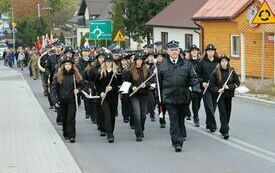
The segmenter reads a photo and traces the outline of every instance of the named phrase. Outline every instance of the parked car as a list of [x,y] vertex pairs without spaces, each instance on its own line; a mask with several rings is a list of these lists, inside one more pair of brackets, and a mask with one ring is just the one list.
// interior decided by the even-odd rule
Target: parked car
[[4,59],[3,58],[3,55],[4,51],[8,49],[8,46],[4,43],[0,43],[0,60]]

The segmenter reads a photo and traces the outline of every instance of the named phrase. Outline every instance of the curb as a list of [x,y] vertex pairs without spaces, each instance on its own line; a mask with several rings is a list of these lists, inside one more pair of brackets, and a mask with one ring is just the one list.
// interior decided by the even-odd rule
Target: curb
[[270,101],[262,99],[250,97],[250,96],[236,95],[237,98],[241,98],[251,100],[265,103],[270,104],[274,104],[275,106],[275,102],[274,101]]

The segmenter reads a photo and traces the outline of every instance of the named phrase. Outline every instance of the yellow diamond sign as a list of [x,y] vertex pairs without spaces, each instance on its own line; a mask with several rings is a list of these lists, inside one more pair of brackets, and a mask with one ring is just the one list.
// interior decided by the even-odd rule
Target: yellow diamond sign
[[270,24],[275,23],[275,16],[272,11],[270,7],[266,1],[264,1],[264,2],[252,21],[253,24]]
[[114,40],[114,41],[118,42],[122,41],[123,43],[125,40],[125,38],[121,31],[119,31],[116,36]]
[[12,23],[12,27],[15,28],[17,23],[13,22]]

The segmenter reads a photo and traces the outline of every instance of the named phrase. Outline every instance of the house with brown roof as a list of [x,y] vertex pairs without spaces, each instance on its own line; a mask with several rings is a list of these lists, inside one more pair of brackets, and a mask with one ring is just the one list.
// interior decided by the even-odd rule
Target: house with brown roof
[[153,27],[153,41],[162,41],[165,46],[169,41],[174,40],[179,41],[181,48],[189,48],[193,43],[200,47],[200,27],[191,20],[193,16],[199,8],[203,6],[208,0],[193,0],[195,1],[187,0],[175,0],[168,6],[158,14],[149,21],[148,21],[146,25]]
[[[219,54],[225,54],[231,57],[231,64],[241,76],[242,81],[245,81],[246,77],[252,77],[261,78],[263,73],[265,78],[275,78],[275,48],[274,41],[275,25],[269,24],[262,25],[252,24],[252,21],[255,15],[261,6],[263,0],[208,0],[208,2],[201,7],[193,16],[193,20],[201,25],[203,48],[209,43],[211,43],[215,45]],[[264,34],[264,61],[262,61],[262,36],[263,26],[265,31]],[[266,1],[275,13],[275,0],[266,0]],[[262,62],[264,65],[264,69],[262,72]]]

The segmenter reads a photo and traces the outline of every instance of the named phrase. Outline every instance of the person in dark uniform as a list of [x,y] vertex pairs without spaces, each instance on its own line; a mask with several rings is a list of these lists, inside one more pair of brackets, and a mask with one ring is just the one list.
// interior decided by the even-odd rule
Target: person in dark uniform
[[[200,126],[199,121],[199,115],[198,115],[200,107],[201,100],[202,96],[201,93],[196,92],[192,92],[191,95],[193,118],[194,123],[196,127],[198,127]],[[199,50],[200,50],[196,45],[192,45],[190,49],[190,58],[189,60],[193,66],[193,68],[197,74],[196,69],[198,64],[200,60],[199,54]]]
[[51,89],[51,94],[50,92],[51,99],[53,103],[58,109],[58,114],[62,115],[62,119],[63,133],[64,138],[68,140],[68,138],[71,143],[75,143],[76,131],[76,127],[75,129],[76,121],[75,122],[76,114],[76,100],[75,98],[79,91],[80,91],[81,83],[82,78],[78,70],[74,65],[74,58],[65,57],[62,61],[62,65],[54,77]]
[[162,52],[162,42],[160,41],[156,41],[154,44],[154,52],[158,53],[161,52]]
[[[140,52],[135,54],[134,62],[131,67],[130,73],[130,77],[128,81],[132,83],[131,87],[130,88],[130,93],[135,92],[137,92],[135,94],[130,97],[132,105],[133,112],[134,118],[135,131],[136,137],[136,141],[141,142],[144,137],[144,132],[146,116],[147,111],[148,95],[150,85],[150,81],[144,83],[146,80],[150,75],[150,71],[146,68],[144,60],[145,56],[144,53]],[[139,85],[140,86],[142,87],[138,90]]]
[[[106,132],[104,126],[104,117],[103,112],[101,108],[100,102],[99,100],[96,104],[97,109],[97,113],[96,120],[99,133],[100,131],[100,136],[104,137],[105,135],[106,137]],[[104,51],[100,50],[99,50],[94,54],[96,54],[97,62],[96,61],[96,66],[94,70],[95,75],[98,76],[98,74],[100,70],[102,65],[103,65],[106,53]],[[98,82],[99,81],[95,80],[95,85],[98,86]],[[98,89],[97,91],[96,89],[97,95],[100,95],[100,93],[98,93]]]
[[[134,121],[132,113],[132,107],[130,102],[129,93],[121,93],[121,98],[122,114],[124,123],[126,123],[130,122],[130,127],[134,127]],[[120,70],[123,82],[127,81],[128,78],[129,80],[129,74],[130,66],[128,62],[129,55],[123,54],[120,57],[121,60],[120,65]]]
[[[150,115],[151,121],[155,121],[155,111],[154,113],[156,103],[155,100],[155,91],[156,87],[154,87],[150,86],[149,88],[148,95],[148,112]],[[154,67],[155,69],[154,62],[154,55],[155,55],[153,51],[151,51],[147,53],[146,58],[146,66],[151,74],[152,72],[153,74]]]
[[[220,121],[221,125],[220,132],[226,141],[229,137],[229,123],[231,115],[232,103],[232,97],[234,97],[234,91],[238,86],[239,88],[240,82],[238,76],[232,67],[231,67],[229,62],[230,60],[227,55],[222,55],[219,59],[219,61],[220,67],[217,69],[212,82],[210,85],[211,90],[217,97],[220,93],[222,95],[218,101],[218,106],[220,117]],[[227,83],[226,82],[229,77],[229,79]]]
[[201,61],[197,64],[196,70],[200,78],[201,85],[202,87],[202,91],[206,91],[203,94],[203,98],[204,106],[206,114],[206,128],[210,130],[211,133],[215,132],[217,128],[215,117],[214,115],[216,107],[216,99],[214,95],[210,92],[208,88],[212,81],[213,77],[218,65],[218,55],[217,55],[215,46],[212,44],[207,45],[207,46],[205,50],[206,52],[204,56]]
[[40,69],[40,71],[42,83],[43,90],[44,96],[48,96],[48,80],[47,82],[48,77],[45,71],[46,65],[47,65],[48,57],[50,56],[51,52],[50,52],[52,48],[51,45],[47,45],[46,47],[46,51],[47,53],[43,56],[40,58],[40,63],[39,65],[44,69]]
[[[166,110],[167,110],[165,104],[164,105],[162,101],[160,104],[158,97],[159,97],[159,94],[155,94],[157,95],[157,99],[156,99],[158,106],[159,118],[160,128],[165,128],[166,126],[166,122],[165,118]],[[157,67],[158,65],[158,64],[162,63],[166,56],[165,52],[163,50],[161,51],[156,53],[155,56],[157,60]],[[163,99],[160,93],[161,101],[163,100]]]
[[[60,42],[56,42],[55,44],[54,42],[55,52],[56,53],[51,54],[48,58],[47,64],[46,65],[45,72],[48,78],[49,84],[50,89],[53,81],[53,77],[55,74],[58,68],[58,65],[61,61],[62,48],[62,44]],[[50,94],[48,94],[48,98],[50,106],[50,109],[53,109],[54,104],[52,102],[50,96]],[[62,119],[57,118],[57,122],[60,126],[61,125]]]
[[118,73],[118,69],[114,62],[113,63],[113,58],[112,54],[106,54],[104,63],[103,63],[97,76],[96,88],[100,94],[101,98],[101,106],[103,113],[104,129],[107,134],[107,138],[109,143],[113,143],[114,141],[114,134],[113,134],[115,126],[115,119],[117,110],[118,94],[119,87],[122,83],[121,75],[119,74]]
[[194,71],[191,63],[187,60],[180,58],[179,54],[180,52],[179,47],[179,43],[173,40],[167,44],[168,52],[169,57],[159,64],[158,69],[158,74],[163,100],[169,114],[170,122],[170,132],[172,144],[176,152],[181,152],[182,148],[183,142],[187,135],[185,125],[185,116],[187,116],[189,104],[189,100],[190,96],[189,88],[191,85],[193,92],[200,92],[199,83],[198,77]]
[[[91,56],[88,61],[88,64],[84,72],[83,81],[83,90],[88,94],[95,96],[97,95],[95,83],[97,71],[96,70],[96,58],[92,56]],[[83,95],[84,99],[86,115],[90,117],[93,124],[95,124],[98,111],[98,105],[97,107],[98,101],[98,99],[89,99],[84,96]]]

